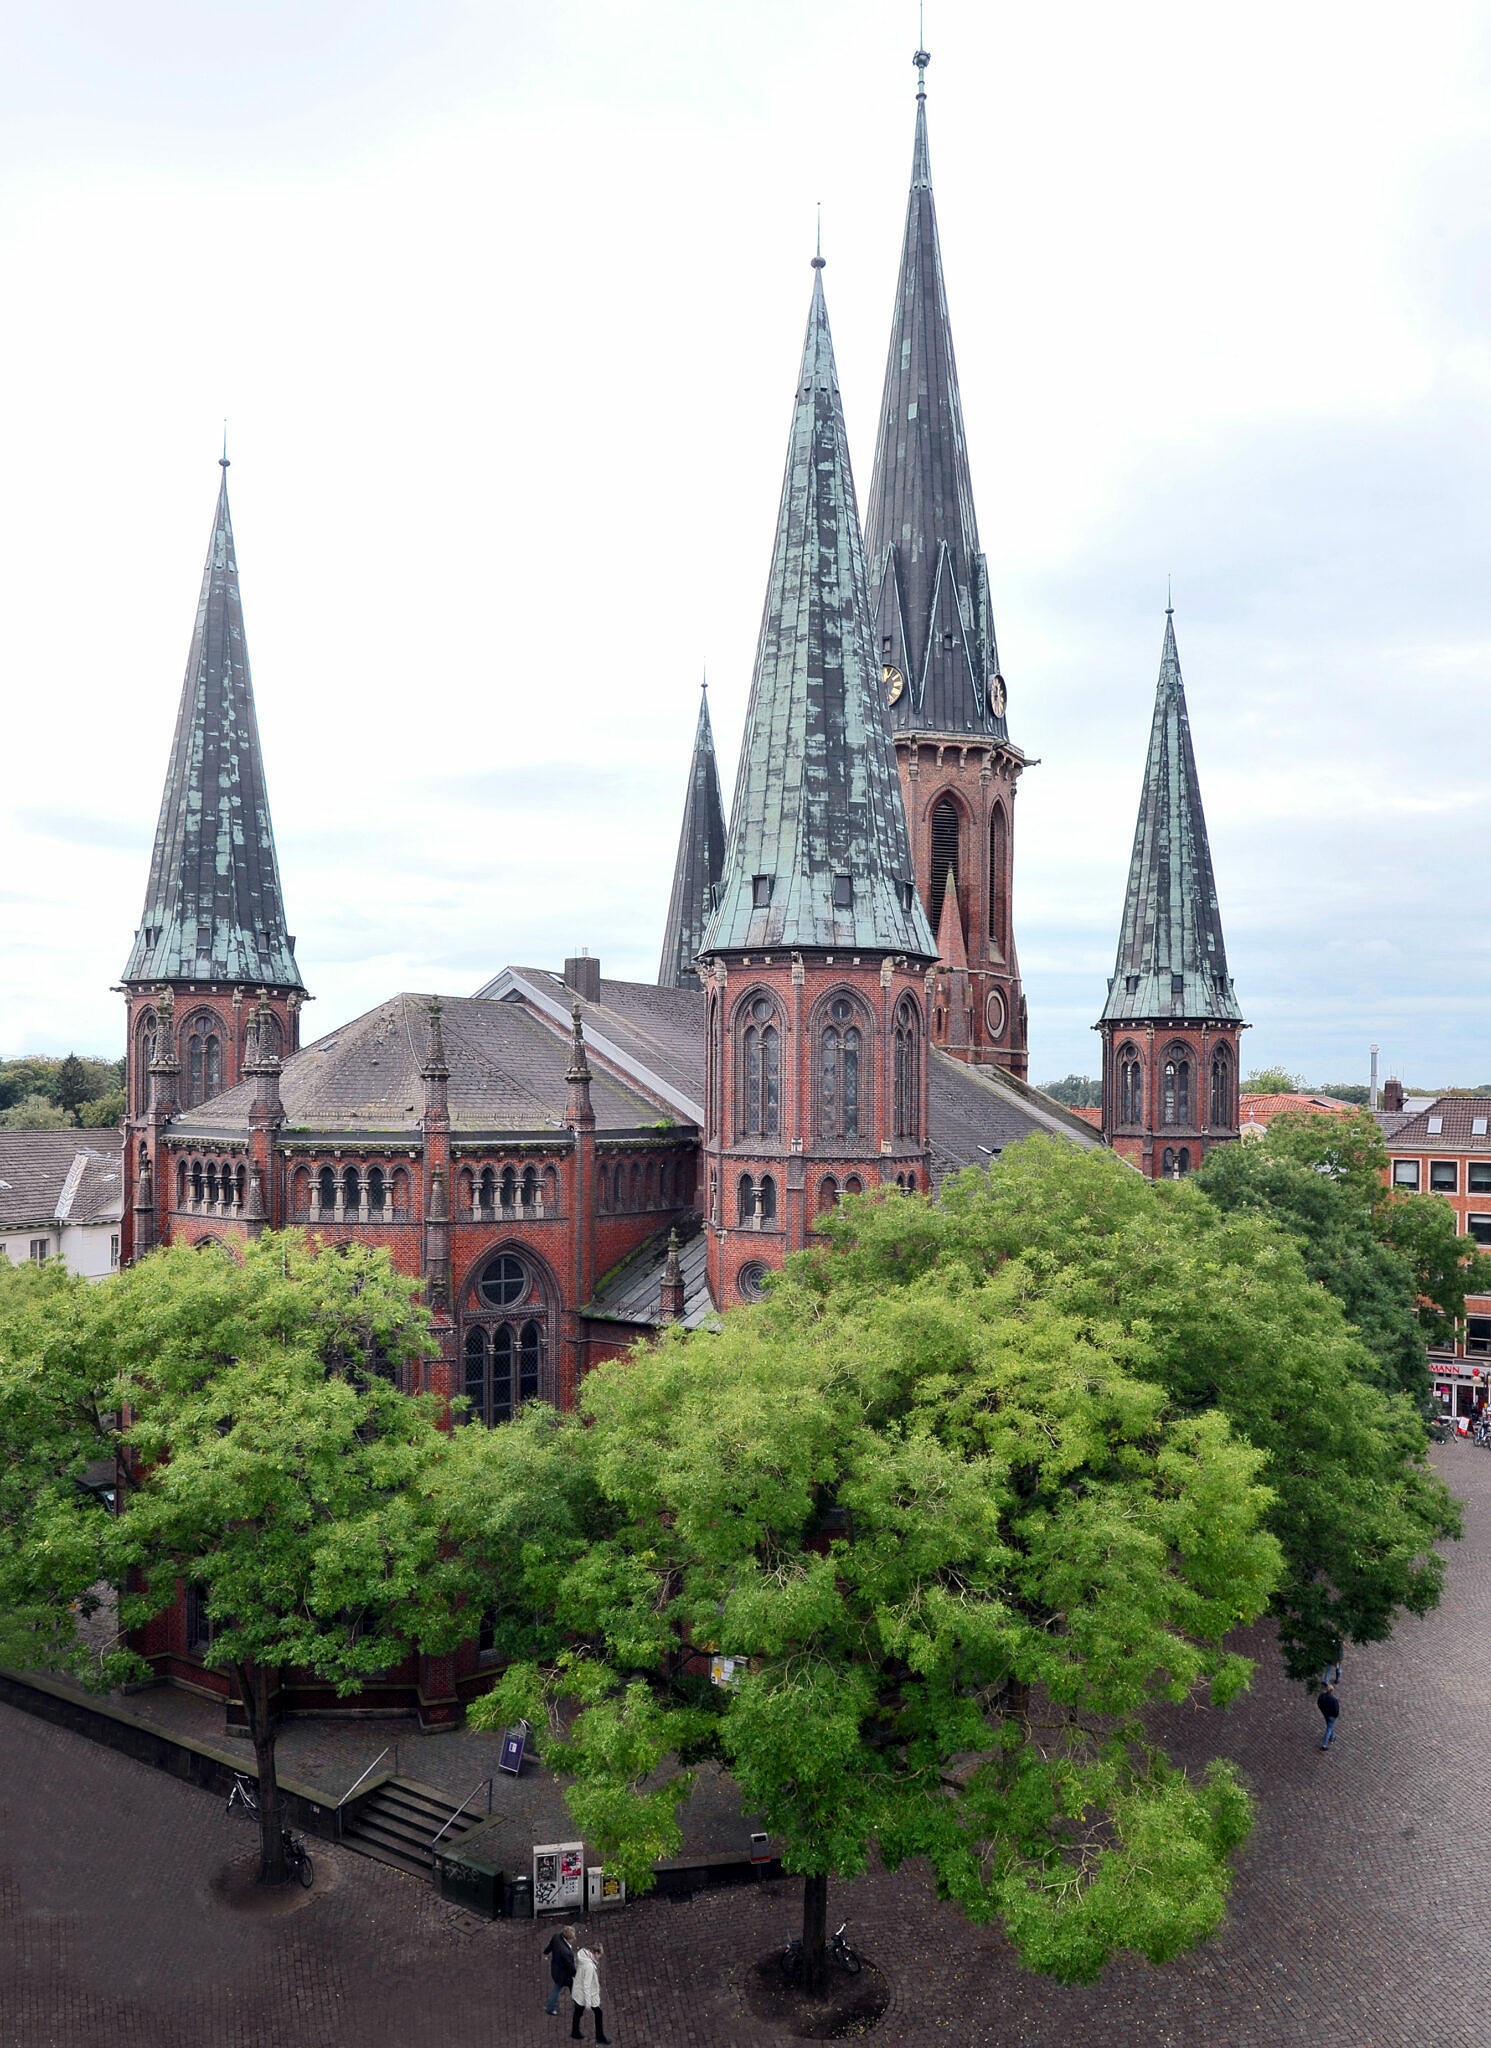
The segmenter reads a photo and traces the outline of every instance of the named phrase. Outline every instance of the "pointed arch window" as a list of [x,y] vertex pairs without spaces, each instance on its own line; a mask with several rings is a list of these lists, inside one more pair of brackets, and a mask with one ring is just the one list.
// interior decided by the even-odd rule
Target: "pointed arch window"
[[897,1008],[895,1021],[894,1068],[894,1123],[896,1138],[919,1141],[921,1136],[919,1040],[919,1020],[915,1004],[910,997],[905,997]]
[[489,1261],[477,1277],[463,1343],[465,1393],[470,1404],[466,1420],[494,1426],[510,1420],[522,1403],[541,1397],[548,1352],[548,1307],[538,1276],[517,1255],[506,1252]]
[[222,1066],[222,1038],[215,1018],[203,1014],[192,1020],[187,1035],[185,1071],[185,1107],[196,1107],[221,1092],[223,1083]]
[[135,1043],[134,1098],[135,1114],[142,1116],[148,1112],[150,1096],[150,1065],[155,1056],[156,1038],[156,1014],[152,1011],[142,1017],[137,1027]]
[[1225,1045],[1217,1047],[1212,1057],[1210,1077],[1210,1123],[1215,1127],[1229,1127],[1235,1120],[1233,1101],[1232,1072],[1230,1050]]
[[1132,1044],[1127,1044],[1119,1050],[1119,1123],[1126,1125],[1141,1125],[1143,1121],[1143,1078],[1138,1048]]
[[1167,1125],[1188,1125],[1191,1120],[1190,1097],[1190,1061],[1177,1051],[1167,1056],[1163,1070],[1163,1122]]
[[1009,895],[1008,821],[1002,804],[995,803],[990,823],[988,902],[988,936],[1002,955],[1006,949],[1006,923],[1005,910]]
[[831,1141],[861,1135],[861,1094],[863,1035],[857,1009],[846,997],[833,999],[821,1035],[818,1067],[819,1083],[819,1136]]
[[336,1204],[337,1186],[336,1174],[334,1168],[328,1165],[321,1168],[318,1175],[318,1205],[323,1215],[329,1215],[334,1209]]
[[773,1004],[762,995],[750,1002],[742,1038],[744,1077],[741,1130],[743,1135],[776,1135],[779,1130],[780,1108],[780,1033]]
[[931,824],[930,920],[935,933],[939,925],[944,891],[950,874],[961,873],[960,848],[961,818],[957,804],[949,797],[943,796],[934,807]]

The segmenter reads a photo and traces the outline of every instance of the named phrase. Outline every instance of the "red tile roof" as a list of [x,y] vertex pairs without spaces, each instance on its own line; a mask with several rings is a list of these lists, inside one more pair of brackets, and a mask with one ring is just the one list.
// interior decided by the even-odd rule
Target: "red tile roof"
[[1240,1124],[1266,1128],[1273,1119],[1286,1113],[1352,1115],[1359,1106],[1336,1098],[1299,1093],[1255,1094],[1245,1093],[1240,1096]]
[[1102,1110],[1095,1106],[1067,1106],[1067,1113],[1079,1119],[1097,1129],[1101,1129],[1102,1119]]

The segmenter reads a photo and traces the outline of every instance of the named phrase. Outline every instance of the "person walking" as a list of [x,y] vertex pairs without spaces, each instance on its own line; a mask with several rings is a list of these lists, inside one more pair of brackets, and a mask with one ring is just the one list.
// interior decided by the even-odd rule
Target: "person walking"
[[602,1997],[597,1965],[604,1951],[598,1943],[594,1949],[582,1947],[577,1951],[575,1974],[571,1990],[574,2006],[572,2018],[571,2038],[578,2041],[584,2038],[581,2029],[582,2014],[588,2007],[594,2011],[594,2040],[604,2048],[610,2038],[605,2034],[601,2002]]
[[543,1954],[549,1958],[552,1982],[550,1994],[544,2010],[548,2016],[555,2016],[561,1995],[572,1986],[576,1973],[576,1960],[574,1946],[577,1930],[571,1925],[567,1925],[554,1934],[543,1950]]
[[1322,1750],[1328,1749],[1332,1744],[1340,1711],[1340,1701],[1331,1683],[1327,1681],[1323,1685],[1317,1698],[1317,1705],[1325,1721],[1325,1734],[1320,1746]]

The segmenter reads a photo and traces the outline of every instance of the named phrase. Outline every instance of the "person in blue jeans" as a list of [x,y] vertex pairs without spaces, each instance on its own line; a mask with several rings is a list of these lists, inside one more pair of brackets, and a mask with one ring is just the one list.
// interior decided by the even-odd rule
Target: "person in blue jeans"
[[553,1935],[543,1951],[550,1963],[552,1984],[545,2011],[548,2016],[556,2016],[561,1995],[572,1986],[576,1971],[576,1960],[574,1947],[576,1928],[567,1925]]
[[1332,1684],[1328,1680],[1323,1684],[1317,1699],[1317,1705],[1325,1721],[1325,1734],[1320,1746],[1322,1750],[1328,1749],[1332,1744],[1340,1711],[1340,1702]]

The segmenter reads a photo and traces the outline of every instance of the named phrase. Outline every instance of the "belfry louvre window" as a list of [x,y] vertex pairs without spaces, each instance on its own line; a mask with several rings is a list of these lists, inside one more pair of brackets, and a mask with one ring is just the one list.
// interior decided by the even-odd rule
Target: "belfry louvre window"
[[843,997],[833,1001],[821,1036],[819,1070],[819,1135],[827,1140],[860,1136],[860,1094],[862,1038],[853,1004]]
[[1002,950],[1005,942],[1003,914],[1007,892],[1008,842],[1008,826],[1003,806],[996,803],[990,822],[990,839],[988,893],[988,937]]
[[934,933],[939,925],[943,896],[950,874],[956,875],[960,864],[960,816],[957,805],[949,798],[943,797],[933,809],[931,825],[930,919]]
[[771,1001],[759,996],[750,1004],[742,1041],[745,1086],[743,1091],[741,1129],[746,1135],[776,1135],[779,1129],[780,1061],[780,1036]]

